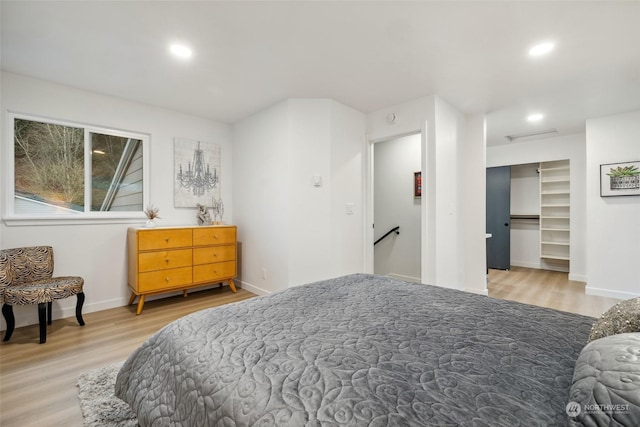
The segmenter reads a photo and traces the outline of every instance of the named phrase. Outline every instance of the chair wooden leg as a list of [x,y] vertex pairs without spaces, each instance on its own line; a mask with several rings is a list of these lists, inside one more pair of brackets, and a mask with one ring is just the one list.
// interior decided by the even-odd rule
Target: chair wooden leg
[[13,312],[12,305],[7,304],[3,304],[2,309],[2,313],[6,321],[7,327],[3,341],[7,341],[10,339],[15,328],[15,320]]
[[40,331],[40,344],[45,343],[46,341],[46,332],[47,328],[46,319],[46,310],[47,304],[45,303],[39,303],[38,306],[39,327]]
[[84,327],[85,323],[82,316],[82,308],[84,303],[85,297],[85,293],[81,292],[77,294],[76,315],[77,320],[79,324],[80,325]]
[[47,324],[50,325],[52,324],[52,302],[48,302],[47,305]]

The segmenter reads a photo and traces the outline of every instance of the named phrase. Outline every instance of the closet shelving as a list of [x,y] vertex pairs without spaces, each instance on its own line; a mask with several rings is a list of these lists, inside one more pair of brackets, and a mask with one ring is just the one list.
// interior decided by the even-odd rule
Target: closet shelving
[[569,160],[542,162],[539,169],[540,175],[540,257],[544,259],[561,260],[570,261],[570,255],[570,167]]

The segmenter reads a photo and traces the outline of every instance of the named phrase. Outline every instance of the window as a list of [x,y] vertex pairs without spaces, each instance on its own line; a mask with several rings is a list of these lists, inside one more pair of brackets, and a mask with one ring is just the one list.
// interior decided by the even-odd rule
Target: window
[[79,217],[107,218],[140,217],[146,203],[145,175],[147,170],[144,156],[149,137],[145,135],[16,115],[12,115],[13,165],[10,169],[13,173],[13,185],[7,203],[9,217]]

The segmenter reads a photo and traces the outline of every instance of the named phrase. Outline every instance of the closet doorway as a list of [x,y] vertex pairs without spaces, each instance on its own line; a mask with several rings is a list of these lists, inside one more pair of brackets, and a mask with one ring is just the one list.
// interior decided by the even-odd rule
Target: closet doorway
[[421,133],[409,135],[381,141],[373,143],[373,175],[374,263],[374,273],[421,283],[421,236],[422,232],[421,221],[421,168],[422,150]]
[[570,267],[571,215],[570,160],[554,160],[539,162],[487,168],[487,232],[493,235],[487,242],[487,268],[507,270],[512,266],[568,272]]

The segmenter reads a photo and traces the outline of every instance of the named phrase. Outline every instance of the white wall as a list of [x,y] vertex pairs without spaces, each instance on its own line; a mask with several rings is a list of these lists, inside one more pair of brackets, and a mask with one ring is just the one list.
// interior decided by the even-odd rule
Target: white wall
[[[335,276],[358,272],[364,272],[365,234],[366,225],[364,221],[365,205],[365,182],[364,151],[366,146],[365,139],[365,118],[364,114],[337,102],[331,102],[331,173],[330,177],[331,185],[331,233],[329,237],[331,241],[331,270]],[[346,204],[353,206],[353,214],[346,214]]]
[[[294,286],[326,278],[331,265],[331,214],[333,186],[331,182],[331,105],[333,101],[326,99],[293,99],[288,101],[289,111],[289,125],[288,154],[289,172],[287,183],[290,187],[287,211],[289,231],[288,276],[286,284]],[[315,176],[320,177],[321,185],[316,187],[311,179]]]
[[414,172],[421,171],[421,134],[407,136],[374,143],[374,207],[375,239],[379,238],[396,225],[400,227],[400,235],[393,234],[378,243],[374,248],[374,274],[399,276],[420,282],[421,278],[421,198],[414,198]]
[[[288,278],[288,202],[289,198],[288,175],[289,160],[288,155],[289,129],[288,102],[283,102],[248,118],[235,125],[233,131],[233,156],[235,160],[233,178],[236,190],[233,195],[234,219],[238,229],[238,238],[240,246],[241,260],[238,279],[245,285],[252,285],[251,291],[262,294],[287,288]],[[263,268],[266,273],[263,277]]]
[[[540,215],[540,189],[538,168],[540,163],[529,163],[520,165],[511,165],[511,215]],[[543,268],[540,256],[540,221],[529,219],[512,219],[510,223],[510,257],[511,265],[538,269]],[[563,271],[569,271],[563,264]]]
[[527,163],[529,164],[511,165],[511,213],[517,215],[538,215],[540,207],[539,198],[539,174],[537,170],[539,167],[539,163]]
[[[274,292],[288,287],[363,270],[362,152],[364,145],[364,115],[334,101],[325,99],[289,99],[234,125],[234,183],[236,188],[251,189],[256,191],[236,191],[233,199],[236,223],[239,229],[243,257],[241,279],[244,287],[259,294]],[[345,209],[346,202],[354,204],[354,213],[348,216]],[[313,186],[313,176],[321,176],[322,186]]]
[[[587,278],[586,248],[587,244],[586,205],[585,158],[586,154],[584,133],[560,137],[548,138],[539,140],[487,147],[487,167],[506,166],[547,161],[570,159],[570,167],[571,205],[570,238],[571,261],[569,267],[569,279],[586,282]],[[538,268],[554,268],[553,264],[547,264],[539,260]],[[527,257],[524,263],[535,262]],[[536,267],[532,263],[528,267]]]
[[[484,153],[484,122],[481,116],[464,116],[438,97],[430,96],[367,114],[367,129],[369,141],[377,141],[416,132],[422,132],[422,148],[423,196],[421,200],[422,220],[422,279],[425,283],[486,293],[486,278],[483,267],[485,260],[484,202],[476,194],[484,194],[484,157],[478,154]],[[372,223],[373,206],[369,205],[367,223]],[[392,123],[387,122],[387,116],[392,113],[396,114],[396,120]],[[368,255],[367,268],[371,271],[372,249]],[[480,216],[482,223],[471,216],[472,212]],[[366,238],[373,243],[373,237],[371,231]],[[368,188],[368,194],[372,194],[372,189]],[[467,170],[463,168],[475,165]]]
[[[432,187],[436,198],[433,204],[435,222],[433,232],[435,239],[435,245],[432,252],[435,256],[435,267],[436,275],[432,283],[447,287],[463,289],[465,285],[465,269],[460,267],[465,265],[467,255],[464,250],[465,231],[463,227],[463,218],[465,207],[465,195],[468,187],[474,187],[475,181],[466,182],[464,178],[464,159],[465,127],[464,116],[458,111],[438,97],[435,97],[435,138],[429,152],[430,160],[428,164],[435,176],[431,177],[432,173],[427,173],[435,185]],[[478,233],[484,240],[484,233]],[[476,160],[482,163],[482,158]]]
[[600,164],[634,161],[640,161],[640,111],[588,120],[586,124],[586,149],[587,181],[586,196],[588,237],[587,258],[588,272],[587,293],[623,299],[640,295],[640,196],[612,197],[600,197]]
[[[6,180],[6,153],[8,129],[7,111],[22,113],[150,134],[150,201],[160,209],[159,225],[196,225],[196,210],[185,208],[177,209],[173,207],[173,139],[179,137],[208,141],[220,144],[222,153],[221,180],[222,198],[225,202],[225,222],[233,222],[231,197],[232,187],[231,127],[226,124],[99,94],[63,86],[8,73],[2,73],[2,123],[1,139],[2,145],[1,184],[2,192],[1,203],[5,202]],[[4,221],[0,226],[0,247],[5,248],[33,245],[52,245],[55,249],[55,275],[79,275],[85,278],[85,313],[125,305],[129,296],[126,277],[126,228],[137,223],[100,224],[7,226]],[[29,306],[15,308],[16,327],[37,323],[37,310]],[[75,298],[53,302],[53,318],[74,316]]]
[[464,254],[465,290],[477,293],[488,294],[486,279],[486,166],[486,123],[484,114],[476,113],[466,115],[464,143],[462,150],[464,154],[461,159],[463,183],[460,193],[461,197],[463,228],[462,238],[464,243]]

